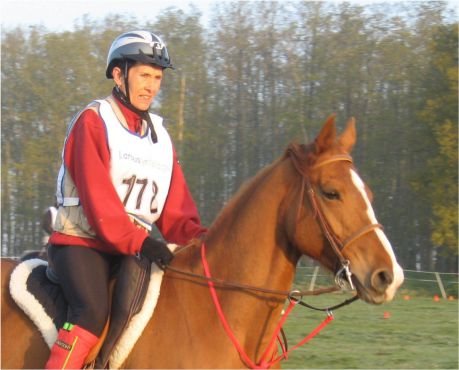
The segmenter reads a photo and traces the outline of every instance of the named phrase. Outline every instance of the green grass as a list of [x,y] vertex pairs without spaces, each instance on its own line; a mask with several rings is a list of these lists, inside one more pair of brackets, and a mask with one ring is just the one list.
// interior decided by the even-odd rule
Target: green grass
[[[282,368],[371,369],[458,369],[458,301],[441,300],[437,303],[430,297],[413,297],[409,300],[404,300],[401,295],[392,302],[377,307],[358,301],[334,312],[335,319],[315,338],[290,354],[288,360],[282,362]],[[298,306],[293,311],[284,328],[291,348],[312,330],[325,318],[325,314]],[[316,297],[307,297],[306,302],[319,306],[330,306],[350,296],[339,293]],[[389,312],[391,316],[385,320],[383,312]]]

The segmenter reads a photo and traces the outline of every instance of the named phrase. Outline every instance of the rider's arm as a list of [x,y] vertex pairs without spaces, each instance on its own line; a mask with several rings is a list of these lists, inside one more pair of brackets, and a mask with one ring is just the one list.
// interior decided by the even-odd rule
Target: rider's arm
[[65,163],[76,186],[83,209],[89,223],[95,232],[100,242],[99,248],[113,253],[132,254],[138,252],[147,234],[144,230],[137,227],[132,223],[125,211],[122,203],[112,183],[110,172],[110,154],[104,124],[98,114],[92,110],[87,110],[79,117],[68,138],[64,157]]

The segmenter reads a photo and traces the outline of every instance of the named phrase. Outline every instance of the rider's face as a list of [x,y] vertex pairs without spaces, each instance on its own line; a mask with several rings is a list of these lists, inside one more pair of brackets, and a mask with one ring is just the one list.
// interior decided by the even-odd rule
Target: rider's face
[[[138,63],[134,65],[129,69],[128,76],[129,96],[131,104],[136,108],[143,111],[147,110],[150,106],[160,89],[163,73],[163,68],[157,67],[151,65]],[[120,68],[116,67],[113,70],[113,75],[115,83],[120,87],[122,91],[126,94],[126,87],[124,78]]]

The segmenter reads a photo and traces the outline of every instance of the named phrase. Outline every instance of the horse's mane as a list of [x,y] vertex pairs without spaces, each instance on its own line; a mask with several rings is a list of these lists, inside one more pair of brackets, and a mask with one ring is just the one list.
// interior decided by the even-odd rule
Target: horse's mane
[[221,210],[210,228],[218,228],[228,219],[228,215],[230,212],[232,217],[235,217],[235,213],[240,206],[247,203],[247,202],[271,173],[273,169],[277,167],[281,163],[289,158],[294,153],[305,167],[308,167],[311,162],[311,156],[313,153],[313,144],[308,145],[300,144],[293,142],[288,146],[283,155],[272,163],[263,168],[253,177],[249,179],[244,183],[241,186],[237,192]]
[[211,228],[219,228],[230,213],[234,216],[234,212],[239,208],[239,205],[244,204],[250,199],[259,187],[266,179],[270,174],[273,168],[286,159],[285,155],[263,168],[253,177],[244,182],[232,198],[228,202],[220,211],[215,220],[211,226]]

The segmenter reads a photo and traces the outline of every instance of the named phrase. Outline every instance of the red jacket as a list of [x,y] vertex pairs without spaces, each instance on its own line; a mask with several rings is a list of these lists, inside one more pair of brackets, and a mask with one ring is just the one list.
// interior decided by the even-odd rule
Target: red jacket
[[[81,204],[89,223],[98,237],[97,239],[78,237],[55,232],[51,236],[49,242],[56,245],[79,245],[95,248],[101,251],[110,253],[133,254],[139,251],[144,240],[148,235],[146,231],[134,225],[125,211],[123,205],[112,184],[110,173],[110,154],[105,131],[105,126],[98,114],[89,109],[82,113],[76,122],[68,137],[64,153],[64,161],[77,189]],[[161,215],[156,224],[166,241],[179,244],[183,244],[207,231],[201,224],[197,209],[185,180],[183,172],[179,164],[174,149],[174,160],[170,187],[167,199]],[[141,127],[141,119],[138,114],[132,111],[116,100],[127,121],[130,131],[139,132]]]

